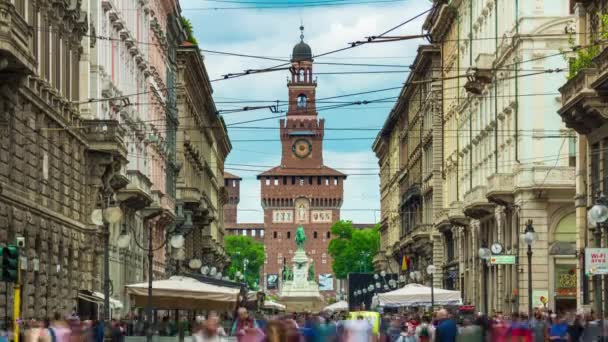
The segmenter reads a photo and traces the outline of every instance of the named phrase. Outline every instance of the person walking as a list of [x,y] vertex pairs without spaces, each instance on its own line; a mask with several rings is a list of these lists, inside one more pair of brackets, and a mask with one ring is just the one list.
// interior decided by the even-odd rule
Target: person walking
[[458,334],[458,329],[455,321],[448,316],[448,312],[444,309],[442,309],[437,312],[437,316],[438,324],[435,333],[435,342],[456,342],[456,338]]
[[568,331],[568,325],[566,321],[563,317],[555,319],[553,325],[552,323],[549,329],[549,340],[555,342],[568,342],[569,338]]
[[431,326],[429,317],[425,316],[424,316],[420,325],[416,327],[416,338],[417,338],[419,342],[428,342],[433,341],[433,337],[432,324]]

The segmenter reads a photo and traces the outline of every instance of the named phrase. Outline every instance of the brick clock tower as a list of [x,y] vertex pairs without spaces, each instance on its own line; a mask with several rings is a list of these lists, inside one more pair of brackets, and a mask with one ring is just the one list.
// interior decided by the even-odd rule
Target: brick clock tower
[[320,285],[321,294],[333,296],[337,282],[332,275],[331,260],[327,250],[331,237],[330,230],[333,223],[340,219],[340,209],[343,199],[343,185],[346,175],[323,164],[323,152],[324,120],[318,117],[315,104],[316,80],[313,80],[313,62],[311,48],[304,42],[302,33],[300,42],[293,47],[292,60],[291,79],[288,83],[289,104],[286,119],[280,119],[280,137],[282,149],[282,156],[280,165],[258,175],[261,186],[261,201],[264,212],[265,244],[267,257],[262,278],[265,288],[271,292],[278,291],[282,281],[282,271],[285,265],[292,267],[291,260],[296,250],[295,233],[298,226],[303,226],[306,234],[305,252],[314,261],[315,279]]

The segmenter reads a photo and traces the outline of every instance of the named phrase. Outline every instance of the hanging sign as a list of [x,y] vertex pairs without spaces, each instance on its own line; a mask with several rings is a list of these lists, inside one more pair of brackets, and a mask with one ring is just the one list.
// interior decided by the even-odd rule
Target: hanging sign
[[608,274],[608,248],[585,248],[585,273],[588,275],[601,275]]
[[516,256],[514,255],[494,255],[490,257],[490,264],[494,265],[507,264],[516,264]]

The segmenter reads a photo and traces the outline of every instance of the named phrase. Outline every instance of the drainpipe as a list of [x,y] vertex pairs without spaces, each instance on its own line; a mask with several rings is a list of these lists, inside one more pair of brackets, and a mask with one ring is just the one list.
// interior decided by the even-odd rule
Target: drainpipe
[[[455,116],[456,124],[456,133],[457,131],[456,140],[456,197],[456,201],[459,201],[459,169],[460,165],[459,148],[460,150],[459,142],[459,138],[460,134],[459,129],[459,116]],[[457,34],[457,45],[456,49],[457,57],[456,59],[457,63],[457,72],[460,72],[460,50],[459,46],[460,42],[460,21],[461,19],[457,10],[456,12]],[[460,103],[460,78],[456,78],[457,84],[457,105],[461,104]]]
[[[495,134],[494,138],[495,142],[495,173],[498,173],[498,119],[497,114],[498,108],[497,99],[497,89],[498,83],[496,77],[494,79],[494,108],[495,114],[494,118],[495,122]],[[498,4],[498,0],[495,0],[494,8],[495,10],[495,60],[498,56],[498,13],[497,8]]]
[[[472,153],[472,116],[473,115],[469,114],[469,143],[470,147],[469,154],[469,191],[471,191],[473,186],[472,169],[473,154]],[[473,6],[472,1],[469,1],[469,43],[470,41],[469,48],[469,66],[473,66],[473,38],[472,40],[473,24],[472,22],[473,18],[472,12],[473,10]]]
[[[519,159],[518,148],[519,147],[518,140],[518,120],[519,112],[518,89],[518,77],[519,59],[516,54],[515,73],[515,103],[516,101],[514,112],[515,116],[514,121],[514,128],[515,134],[514,138],[515,148],[515,162],[520,163]],[[519,22],[518,10],[519,0],[515,0],[515,17],[516,21],[515,26],[517,39],[519,39],[518,35],[519,35]]]

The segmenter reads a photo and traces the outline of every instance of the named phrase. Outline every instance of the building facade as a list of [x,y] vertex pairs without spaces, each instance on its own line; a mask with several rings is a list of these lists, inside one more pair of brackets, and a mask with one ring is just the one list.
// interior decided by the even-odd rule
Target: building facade
[[177,194],[178,208],[183,207],[185,222],[192,221],[192,227],[183,232],[187,235],[185,260],[190,264],[189,260],[198,259],[205,265],[213,265],[221,270],[230,263],[223,246],[225,217],[223,209],[230,202],[231,196],[225,185],[223,168],[225,160],[232,147],[230,143],[225,125],[217,113],[212,97],[212,89],[204,63],[198,47],[190,42],[183,42],[177,52],[177,99],[181,127],[177,135],[177,159],[181,167],[177,182]]
[[[575,10],[575,21],[572,32],[576,44],[586,46],[582,51],[592,57],[591,63],[570,71],[570,79],[559,89],[561,94],[561,107],[558,112],[567,127],[571,128],[578,133],[578,143],[575,148],[577,153],[576,166],[576,191],[575,202],[576,212],[573,218],[576,228],[567,237],[570,244],[576,243],[575,252],[584,255],[584,247],[597,247],[597,241],[593,237],[594,223],[589,221],[587,211],[595,204],[598,194],[608,194],[608,156],[605,151],[608,147],[608,127],[605,112],[606,95],[603,91],[606,87],[605,78],[608,50],[602,41],[605,37],[605,21],[608,15],[608,4],[604,1],[588,1],[577,3]],[[577,300],[578,306],[590,304],[597,305],[590,294],[593,289],[591,279],[585,275],[583,259],[579,259],[576,275]],[[574,62],[580,58],[575,52],[570,56]],[[604,313],[608,308],[608,303],[604,298]]]
[[[429,96],[424,104],[438,111],[432,133],[424,132],[424,119],[420,127],[408,120],[399,124],[411,130],[420,130],[421,134],[405,144],[408,169],[401,181],[406,187],[401,190],[402,224],[405,229],[419,222],[432,222],[432,250],[427,250],[423,258],[429,258],[442,274],[434,280],[443,287],[461,290],[464,303],[475,305],[479,311],[525,311],[531,299],[533,306],[541,306],[540,297],[549,298],[548,307],[559,311],[577,307],[575,288],[565,288],[561,281],[576,276],[576,253],[572,247],[574,206],[571,200],[574,195],[575,136],[552,114],[560,108],[550,92],[563,78],[564,59],[559,53],[569,45],[563,33],[573,20],[571,2],[519,2],[495,0],[444,0],[435,2],[423,26],[440,52],[439,60],[416,86],[428,85],[427,93],[433,94],[433,80],[440,80],[439,96]],[[536,238],[532,246],[532,299],[528,295],[527,247],[519,238],[529,220],[534,228]],[[440,180],[441,186],[432,181],[432,198],[424,198],[424,185],[420,186],[420,200],[416,199],[415,179],[426,178]],[[421,151],[422,175],[410,166],[418,162],[418,155],[413,151]],[[426,154],[433,156],[427,168],[433,176],[424,175]],[[479,251],[490,248],[491,258],[481,259]],[[489,261],[497,258],[512,261],[507,264],[494,264]],[[425,137],[432,137],[432,153],[425,145]],[[433,213],[425,220],[425,201]],[[414,257],[409,270],[417,270]],[[403,91],[398,103],[407,99]],[[410,103],[409,116],[415,114]],[[441,74],[433,76],[433,70],[439,70]],[[411,244],[406,237],[400,243]]]
[[[332,274],[331,261],[327,249],[331,236],[330,229],[333,223],[340,219],[340,209],[343,197],[343,185],[346,175],[323,164],[324,119],[319,119],[315,104],[315,93],[317,84],[313,77],[313,62],[311,48],[303,40],[303,34],[300,42],[294,47],[291,61],[292,65],[292,76],[287,85],[289,102],[286,119],[280,119],[280,135],[282,150],[281,164],[257,176],[260,182],[262,207],[264,211],[265,242],[267,257],[267,263],[264,271],[268,277],[279,278],[285,266],[291,267],[291,260],[296,250],[295,235],[297,226],[303,226],[307,237],[305,248],[308,256],[313,260],[316,280],[322,277],[326,279]],[[330,286],[321,287],[322,293],[332,296],[335,285],[334,280]]]

